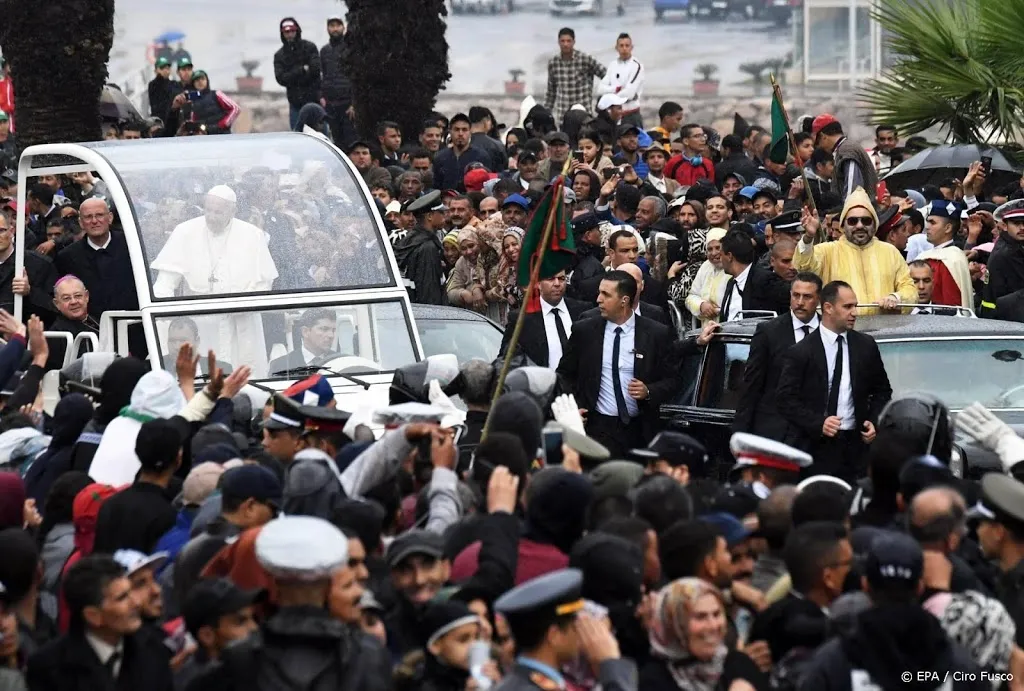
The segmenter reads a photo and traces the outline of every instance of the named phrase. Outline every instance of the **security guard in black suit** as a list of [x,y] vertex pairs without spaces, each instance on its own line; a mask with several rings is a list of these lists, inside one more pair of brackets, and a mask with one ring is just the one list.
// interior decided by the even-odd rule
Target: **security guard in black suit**
[[968,516],[978,520],[977,535],[984,557],[996,561],[1001,571],[995,593],[1017,626],[1016,641],[1018,646],[1024,645],[1024,483],[1002,473],[989,473],[981,480],[982,500],[970,512]]
[[497,687],[495,691],[564,691],[568,685],[559,670],[562,665],[576,660],[581,651],[599,668],[598,682],[604,691],[636,691],[638,682],[636,668],[632,661],[620,657],[617,643],[605,623],[596,620],[583,612],[585,605],[581,595],[583,582],[582,572],[576,569],[562,569],[528,581],[508,592],[495,602],[494,609],[505,616],[517,645],[519,656],[513,669]]

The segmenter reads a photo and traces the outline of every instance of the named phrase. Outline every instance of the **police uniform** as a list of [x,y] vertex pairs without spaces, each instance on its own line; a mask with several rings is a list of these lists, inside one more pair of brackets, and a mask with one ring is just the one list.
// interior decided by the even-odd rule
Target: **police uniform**
[[[583,576],[580,570],[571,568],[558,570],[530,580],[507,592],[494,603],[494,609],[505,616],[514,638],[527,628],[534,630],[539,625],[552,625],[567,617],[573,617],[585,608],[582,594]],[[564,691],[568,686],[560,671],[521,653],[512,669],[495,691]],[[637,689],[637,672],[632,660],[620,659],[608,660],[601,664],[597,680],[604,691],[625,691]]]
[[[981,500],[972,510],[970,515],[975,518],[1000,524],[1013,531],[1018,535],[1024,536],[1024,484],[1008,475],[997,473],[989,473],[983,477],[981,485]],[[1024,645],[1024,560],[1020,560],[1013,568],[1000,574],[996,588],[997,597],[1007,610],[1016,625],[1016,642],[1018,646]]]
[[803,233],[802,224],[801,212],[795,210],[784,212],[767,221],[772,228],[773,234],[780,233],[796,237]]
[[271,413],[263,422],[262,427],[270,431],[292,430],[298,434],[302,432],[304,425],[304,419],[298,409],[299,405],[290,398],[280,393],[275,393],[272,400],[273,406]]
[[421,216],[426,213],[446,211],[446,207],[442,204],[440,191],[434,190],[415,199],[402,210],[417,217],[417,227],[395,244],[395,255],[412,302],[441,305],[445,304],[446,294],[444,287],[442,268],[443,253],[442,238],[435,232],[428,231],[422,227]]
[[312,582],[326,580],[339,568],[348,563],[348,541],[343,532],[326,520],[312,516],[284,516],[271,521],[261,529],[254,546],[256,558],[262,568],[272,577],[279,580]]
[[[793,447],[774,440],[743,432],[738,432],[733,434],[730,440],[730,450],[737,461],[731,470],[730,476],[754,467],[773,468],[784,472],[799,473],[812,465],[814,459],[811,455]],[[760,483],[755,482],[752,487],[755,493],[763,499],[770,493],[770,489]]]
[[707,451],[703,444],[689,435],[673,431],[664,431],[657,434],[651,441],[646,448],[638,449],[632,449],[629,453],[635,460],[647,466],[663,461],[674,468],[686,465],[692,476],[703,476],[708,460]]
[[[1009,250],[1005,247],[1000,251],[990,253],[987,265],[988,270],[985,276],[982,291],[981,311],[979,316],[1012,321],[1024,321],[1024,296],[1017,292],[1024,288],[1021,278],[1024,274],[1024,254],[1009,245]],[[1020,223],[1024,221],[1024,199],[1016,199],[1007,202],[997,208],[993,214],[995,221]]]

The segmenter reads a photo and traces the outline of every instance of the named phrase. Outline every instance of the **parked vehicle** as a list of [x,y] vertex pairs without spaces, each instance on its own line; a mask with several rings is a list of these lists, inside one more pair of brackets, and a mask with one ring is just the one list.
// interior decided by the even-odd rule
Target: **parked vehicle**
[[513,12],[515,8],[514,4],[514,0],[451,0],[451,10],[452,14],[457,14],[472,13],[479,14],[488,13],[493,14]]
[[602,15],[604,8],[604,0],[549,0],[549,11],[552,16],[571,15]]
[[412,313],[420,339],[425,357],[441,354],[451,353],[456,355],[460,365],[472,359],[481,359],[490,362],[497,358],[504,332],[501,326],[480,314],[469,310],[453,307],[418,304],[413,303]]
[[[1024,435],[1024,351],[1024,323],[945,316],[917,315],[879,315],[859,317],[856,329],[876,338],[895,395],[917,392],[930,394],[942,400],[954,414],[978,400],[1019,432]],[[728,444],[737,404],[742,393],[743,372],[755,328],[764,319],[745,319],[724,324],[706,349],[682,363],[684,387],[671,402],[662,406],[661,417],[669,427],[686,431],[705,443],[712,458],[718,460],[720,468],[732,465]],[[999,467],[999,459],[970,440],[957,439],[963,475],[974,478]]]
[[689,18],[691,0],[654,0],[653,5],[656,21],[662,21],[666,15],[670,15],[682,14],[683,18]]

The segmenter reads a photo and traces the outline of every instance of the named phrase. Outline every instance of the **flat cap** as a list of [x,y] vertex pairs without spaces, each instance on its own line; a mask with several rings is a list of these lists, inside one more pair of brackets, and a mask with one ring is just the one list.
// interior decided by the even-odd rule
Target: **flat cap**
[[297,581],[319,581],[329,579],[333,572],[348,562],[348,541],[342,531],[327,521],[320,518],[309,516],[286,516],[270,521],[260,531],[255,541],[255,555],[262,568],[274,578]]

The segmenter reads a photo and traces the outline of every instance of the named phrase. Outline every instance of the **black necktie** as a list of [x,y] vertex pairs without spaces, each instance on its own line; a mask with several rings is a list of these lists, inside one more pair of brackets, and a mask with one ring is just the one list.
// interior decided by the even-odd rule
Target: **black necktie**
[[732,300],[733,290],[736,285],[735,278],[730,278],[727,283],[724,297],[720,312],[720,321],[724,322],[729,320],[729,312]]
[[619,369],[619,362],[622,327],[615,327],[615,336],[612,357],[612,375],[614,392],[619,419],[624,424],[629,424],[630,418],[625,399],[622,390]]
[[918,313],[926,315],[931,314],[931,312],[930,308],[922,308],[924,309],[919,309]]
[[844,359],[843,350],[844,336],[838,336],[836,340],[837,350],[829,391],[827,416],[835,416],[838,414],[838,407]]
[[810,326],[805,324],[801,327],[800,327],[803,332],[805,339],[810,333]]
[[108,659],[104,665],[105,668],[111,676],[112,678],[117,679],[117,666],[120,662],[122,658],[122,653],[115,651]]
[[[554,318],[557,332],[563,354],[567,348],[568,341],[568,337],[566,333],[565,328],[560,318],[560,311],[558,308],[554,308],[550,311]],[[549,363],[549,366],[553,367],[557,366],[558,363]]]

